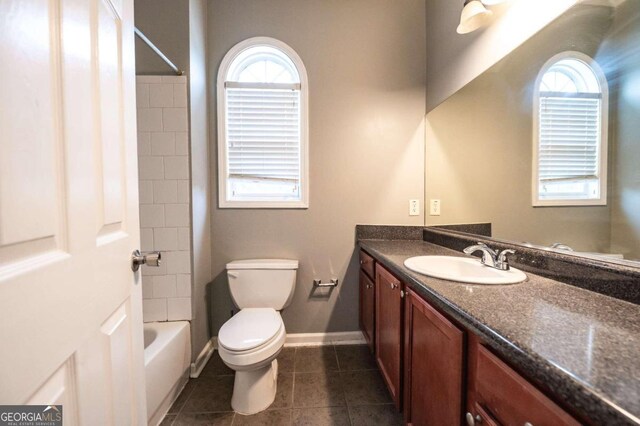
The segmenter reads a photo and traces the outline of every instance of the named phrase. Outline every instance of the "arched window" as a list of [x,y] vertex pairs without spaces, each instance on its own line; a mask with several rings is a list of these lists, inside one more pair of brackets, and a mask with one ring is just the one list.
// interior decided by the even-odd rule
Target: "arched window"
[[289,46],[277,40],[264,37],[256,37],[242,42],[232,48],[223,59],[219,70],[217,83],[219,176],[219,205],[223,208],[308,208],[308,134],[307,123],[308,95],[306,71],[300,58]]
[[580,52],[565,52],[551,58],[543,67],[537,79],[535,88],[534,107],[533,206],[583,205],[606,205],[607,174],[608,86],[603,72],[594,60]]

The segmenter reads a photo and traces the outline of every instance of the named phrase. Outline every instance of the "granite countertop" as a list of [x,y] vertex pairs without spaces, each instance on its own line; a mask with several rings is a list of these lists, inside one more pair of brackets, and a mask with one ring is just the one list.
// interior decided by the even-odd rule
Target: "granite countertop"
[[404,260],[412,256],[429,255],[466,256],[461,253],[444,247],[422,241],[359,240],[360,245],[413,289],[471,331],[475,332],[493,349],[534,383],[552,393],[560,400],[596,424],[640,424],[640,306],[529,273],[527,281],[519,284],[494,286],[461,284],[417,274],[404,267]]

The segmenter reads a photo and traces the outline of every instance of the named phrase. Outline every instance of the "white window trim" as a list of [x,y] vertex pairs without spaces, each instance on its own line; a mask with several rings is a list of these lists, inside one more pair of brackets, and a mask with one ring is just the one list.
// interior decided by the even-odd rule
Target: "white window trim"
[[[533,141],[532,170],[532,206],[536,207],[553,206],[600,206],[607,205],[607,198],[608,174],[607,170],[608,160],[608,139],[609,89],[605,74],[594,59],[583,53],[575,51],[565,51],[554,56],[546,62],[539,73],[534,85],[533,108]],[[598,149],[600,197],[597,199],[574,199],[552,200],[539,200],[538,154],[539,146],[540,86],[543,77],[550,68],[557,62],[564,59],[577,59],[586,63],[594,72],[600,85],[602,98],[601,109],[601,141]]]
[[[308,79],[306,69],[301,59],[293,49],[282,41],[268,37],[253,37],[237,44],[229,50],[223,59],[220,66],[217,79],[217,114],[218,136],[218,180],[219,208],[259,208],[282,209],[309,209],[309,148],[308,143],[309,139],[308,118]],[[227,109],[225,91],[225,81],[230,67],[235,58],[245,50],[256,46],[269,46],[278,48],[290,58],[296,67],[300,77],[300,94],[301,98],[300,105],[301,124],[300,156],[301,160],[300,175],[301,200],[297,201],[253,201],[227,200],[227,174],[226,113]]]

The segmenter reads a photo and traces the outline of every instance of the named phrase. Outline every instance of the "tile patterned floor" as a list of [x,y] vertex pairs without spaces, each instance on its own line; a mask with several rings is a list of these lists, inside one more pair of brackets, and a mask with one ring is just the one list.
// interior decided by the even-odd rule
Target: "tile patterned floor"
[[206,366],[198,379],[191,379],[160,425],[166,426],[201,425],[311,425],[315,426],[368,425],[402,425],[402,416],[396,412],[373,357],[365,345],[284,348],[278,358],[279,367],[278,388],[275,401],[269,409],[253,416],[244,416],[233,412],[230,405],[234,376],[234,372],[224,365],[216,352]]

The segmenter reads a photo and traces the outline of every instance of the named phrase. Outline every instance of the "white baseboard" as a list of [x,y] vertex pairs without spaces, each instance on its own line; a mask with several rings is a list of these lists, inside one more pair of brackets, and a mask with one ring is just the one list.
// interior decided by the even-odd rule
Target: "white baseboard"
[[305,333],[287,334],[285,342],[285,347],[305,346],[328,345],[339,345],[362,344],[367,343],[361,331],[353,331],[351,332],[340,332],[318,333]]
[[[312,346],[335,345],[342,345],[365,344],[366,342],[361,331],[353,331],[349,332],[308,333],[301,333],[287,334],[284,346],[287,347]],[[209,340],[196,359],[191,365],[190,374],[190,378],[198,378],[207,363],[217,348],[217,337],[214,336]]]
[[207,343],[198,356],[195,361],[196,362],[191,363],[190,378],[198,378],[203,369],[211,357],[214,351],[217,346],[217,337],[212,337]]

